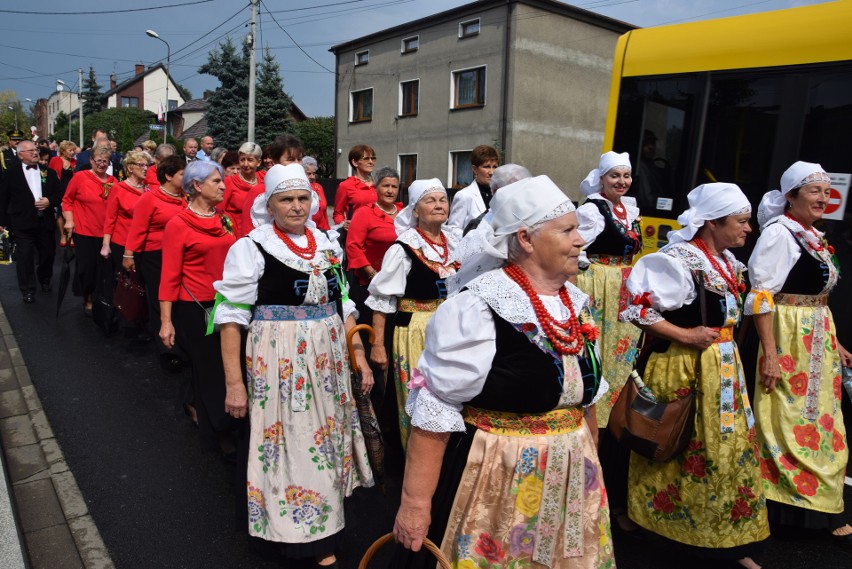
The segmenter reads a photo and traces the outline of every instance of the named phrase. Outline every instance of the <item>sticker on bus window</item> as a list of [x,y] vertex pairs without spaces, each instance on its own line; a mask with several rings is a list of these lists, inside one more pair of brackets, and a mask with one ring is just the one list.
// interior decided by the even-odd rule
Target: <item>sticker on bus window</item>
[[829,173],[831,184],[830,190],[831,194],[824,212],[823,219],[843,220],[846,207],[849,191],[851,175],[848,173]]
[[669,198],[663,198],[659,197],[661,198],[657,198],[656,207],[657,210],[671,211],[673,208],[673,199]]

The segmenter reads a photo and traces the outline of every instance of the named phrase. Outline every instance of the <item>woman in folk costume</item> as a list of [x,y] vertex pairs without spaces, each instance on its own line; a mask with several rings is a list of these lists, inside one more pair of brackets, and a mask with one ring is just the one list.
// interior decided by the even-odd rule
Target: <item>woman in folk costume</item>
[[[538,176],[507,185],[495,195],[488,224],[491,230],[490,247],[470,262],[492,267],[485,256],[501,265],[464,283],[465,289],[442,304],[429,324],[424,351],[413,374],[407,408],[413,427],[408,449],[401,504],[393,531],[403,547],[417,551],[426,533],[459,568],[500,567],[597,568],[615,566],[609,528],[607,500],[595,446],[594,396],[605,391],[593,345],[597,333],[588,310],[588,297],[568,281],[577,273],[581,241],[574,205],[548,177]],[[427,567],[429,560],[398,548],[392,567]]]
[[842,518],[844,477],[848,453],[841,407],[841,365],[852,366],[852,356],[836,339],[834,322],[826,299],[840,277],[833,249],[813,224],[822,217],[829,200],[830,178],[820,165],[799,161],[786,170],[781,179],[781,189],[765,193],[758,211],[761,233],[748,264],[752,289],[746,300],[746,314],[753,314],[760,342],[757,376],[765,389],[757,389],[755,400],[761,465],[770,518],[773,523],[817,529],[827,529],[840,538],[849,539],[852,529]]
[[[454,258],[461,232],[444,228],[449,210],[447,192],[438,179],[415,180],[408,189],[409,204],[397,214],[394,224],[398,238],[386,252],[380,270],[370,282],[368,288],[369,296],[365,303],[373,312],[373,325],[376,340],[370,355],[372,361],[383,368],[392,365],[402,444],[404,449],[410,433],[410,421],[404,410],[408,394],[407,385],[411,372],[422,352],[427,322],[447,296],[446,278],[455,273],[459,265]],[[391,363],[388,358],[383,340],[389,314],[394,324]]]
[[695,548],[692,552],[701,555],[739,561],[744,567],[759,567],[750,557],[756,544],[770,535],[756,449],[754,421],[733,331],[741,316],[744,267],[727,249],[742,246],[750,229],[751,206],[742,191],[734,184],[715,183],[698,186],[688,194],[689,209],[677,218],[683,228],[669,233],[669,244],[658,252],[639,259],[626,283],[632,302],[620,317],[637,325],[649,334],[647,362],[639,362],[643,382],[662,401],[670,401],[695,390],[694,432],[684,452],[667,462],[654,462],[632,452],[628,477],[628,511],[631,519],[644,528],[669,539]]
[[[265,178],[267,220],[233,245],[226,257],[223,278],[213,284],[218,293],[213,322],[220,327],[226,386],[225,410],[237,418],[249,413],[250,435],[247,474],[248,523],[250,535],[280,543],[285,558],[316,558],[318,566],[337,567],[333,551],[343,543],[344,514],[343,501],[356,487],[374,485],[357,411],[349,390],[350,370],[344,332],[355,325],[354,304],[348,299],[339,260],[341,252],[337,242],[316,231],[310,219],[312,192],[301,165],[274,165]],[[355,353],[363,373],[362,390],[369,392],[373,382],[360,340],[355,341]],[[248,393],[244,385],[240,363],[240,327],[247,327],[246,362]]]

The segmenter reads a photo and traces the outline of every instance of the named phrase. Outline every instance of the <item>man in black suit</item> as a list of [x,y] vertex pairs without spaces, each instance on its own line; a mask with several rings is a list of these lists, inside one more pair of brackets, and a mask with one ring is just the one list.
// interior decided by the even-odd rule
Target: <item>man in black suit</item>
[[[15,261],[19,286],[25,303],[35,302],[36,283],[40,283],[44,292],[50,292],[55,250],[54,232],[55,228],[54,208],[60,200],[60,182],[55,172],[49,168],[38,168],[38,152],[32,141],[21,141],[17,149],[17,159],[10,163],[0,183],[0,229],[8,229],[13,236],[16,246]],[[36,269],[36,253],[38,257],[38,265]]]

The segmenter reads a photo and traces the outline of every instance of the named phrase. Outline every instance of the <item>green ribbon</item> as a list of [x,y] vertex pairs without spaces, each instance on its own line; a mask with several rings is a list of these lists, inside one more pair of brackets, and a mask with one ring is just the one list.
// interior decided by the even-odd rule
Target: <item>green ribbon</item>
[[215,298],[214,304],[207,316],[207,322],[206,337],[214,333],[214,316],[219,305],[223,303],[233,307],[249,311],[251,310],[251,305],[247,304],[243,304],[233,303],[227,300],[222,294],[217,292]]

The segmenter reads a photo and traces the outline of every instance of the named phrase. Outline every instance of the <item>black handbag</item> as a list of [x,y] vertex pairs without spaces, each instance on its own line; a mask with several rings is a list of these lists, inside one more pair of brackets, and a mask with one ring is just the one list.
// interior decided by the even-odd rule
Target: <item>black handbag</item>
[[118,330],[118,320],[116,311],[113,304],[114,278],[112,271],[112,263],[111,259],[102,259],[99,269],[99,278],[93,296],[92,317],[94,322],[106,336],[111,336]]
[[114,307],[126,322],[139,322],[145,319],[147,312],[147,307],[145,297],[145,290],[139,279],[138,275],[135,271],[126,271],[122,270],[119,274],[117,280],[113,300]]

